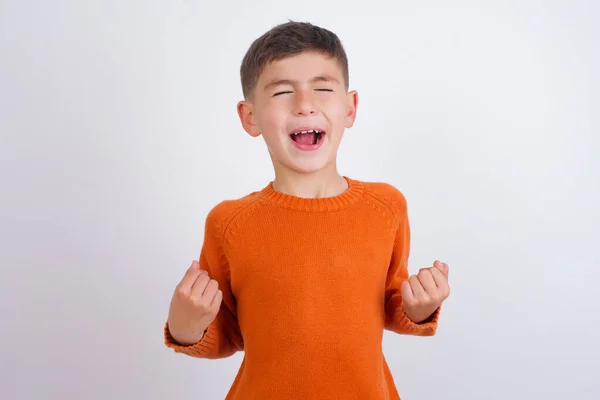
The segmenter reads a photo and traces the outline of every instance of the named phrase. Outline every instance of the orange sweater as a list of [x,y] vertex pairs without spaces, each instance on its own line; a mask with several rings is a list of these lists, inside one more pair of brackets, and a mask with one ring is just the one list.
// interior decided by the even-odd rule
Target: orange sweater
[[238,351],[244,351],[243,361],[226,400],[311,399],[400,399],[382,350],[383,329],[403,334],[429,336],[436,334],[439,309],[425,323],[415,324],[403,313],[400,285],[408,276],[407,266],[410,238],[406,201],[401,192],[386,183],[368,183],[347,178],[349,189],[336,197],[313,199],[300,198],[275,191],[271,183],[260,191],[252,193],[240,199],[224,201],[212,209],[206,220],[204,241],[200,257],[200,266],[219,282],[224,297],[220,311],[200,342],[187,346],[178,345],[170,335],[167,322],[164,331],[166,345],[178,352],[197,357],[210,359],[227,357]]

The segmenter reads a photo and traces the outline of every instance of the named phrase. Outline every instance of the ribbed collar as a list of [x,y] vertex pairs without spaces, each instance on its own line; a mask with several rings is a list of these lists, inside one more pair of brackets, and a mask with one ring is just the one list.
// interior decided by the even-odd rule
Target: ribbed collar
[[364,187],[362,182],[344,176],[348,184],[347,190],[339,195],[321,198],[304,198],[291,195],[277,191],[273,188],[273,182],[270,182],[265,188],[260,191],[260,196],[267,201],[271,203],[285,208],[303,211],[313,211],[317,212],[324,211],[335,211],[346,207],[352,204],[361,198],[364,192]]

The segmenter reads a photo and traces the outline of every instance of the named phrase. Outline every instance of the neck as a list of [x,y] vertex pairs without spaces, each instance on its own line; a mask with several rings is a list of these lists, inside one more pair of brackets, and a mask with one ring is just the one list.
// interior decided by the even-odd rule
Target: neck
[[273,189],[279,192],[298,197],[305,198],[324,198],[336,196],[345,192],[348,188],[348,184],[345,178],[339,174],[336,168],[328,170],[323,170],[312,173],[301,173],[294,171],[277,169],[275,172],[275,178],[273,182]]

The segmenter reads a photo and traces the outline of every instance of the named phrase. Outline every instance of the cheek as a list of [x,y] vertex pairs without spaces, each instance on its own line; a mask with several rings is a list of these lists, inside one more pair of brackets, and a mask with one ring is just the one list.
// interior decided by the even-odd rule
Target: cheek
[[267,131],[273,130],[273,128],[277,126],[277,122],[280,118],[280,113],[278,109],[274,107],[265,107],[261,112],[261,113],[257,115],[257,122],[259,126],[260,126],[262,130]]
[[328,119],[336,121],[343,120],[346,114],[345,99],[337,97],[331,97],[322,103],[322,108],[323,112],[327,115]]

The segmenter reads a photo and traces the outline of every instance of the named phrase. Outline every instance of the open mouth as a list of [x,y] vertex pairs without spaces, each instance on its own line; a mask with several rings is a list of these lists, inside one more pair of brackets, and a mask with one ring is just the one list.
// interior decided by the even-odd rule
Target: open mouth
[[297,131],[290,134],[291,139],[295,142],[301,145],[315,145],[319,143],[322,139],[326,132],[321,130],[315,129],[309,129],[307,130]]

